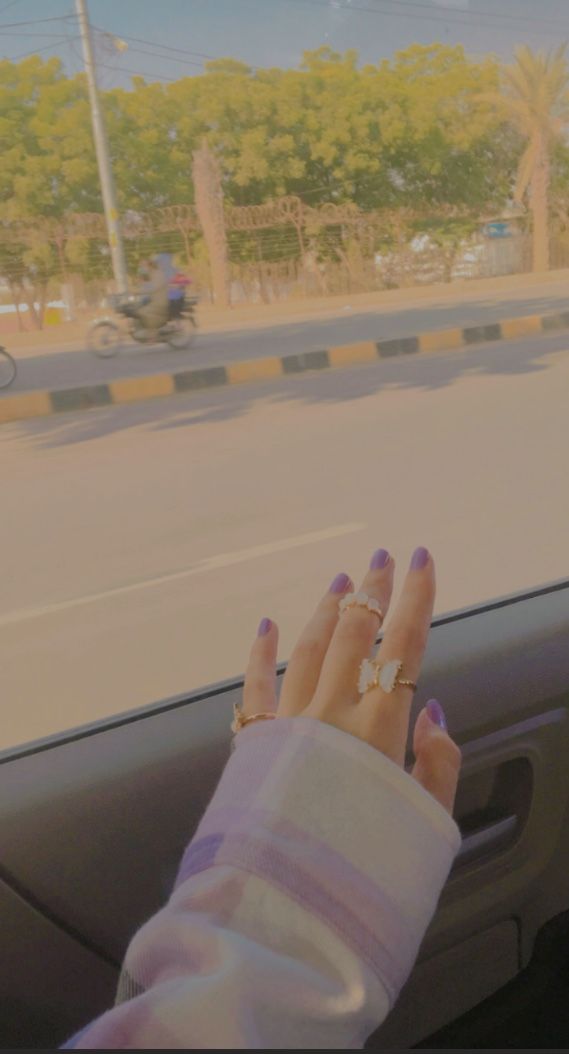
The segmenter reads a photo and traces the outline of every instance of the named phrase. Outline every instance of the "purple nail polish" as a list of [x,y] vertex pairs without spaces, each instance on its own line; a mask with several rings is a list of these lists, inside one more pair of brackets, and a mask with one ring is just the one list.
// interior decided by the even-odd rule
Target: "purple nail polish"
[[334,579],[330,587],[330,592],[338,594],[345,592],[351,584],[351,580],[347,574],[343,573],[339,573]]
[[387,550],[380,548],[374,552],[370,564],[370,569],[373,570],[385,568],[390,558],[390,556]]
[[260,623],[258,629],[257,636],[263,636],[268,633],[272,626],[272,620],[268,618],[263,618]]
[[435,699],[431,699],[427,704],[426,709],[430,720],[444,730],[447,731],[447,725],[445,715],[441,704]]
[[410,564],[410,568],[414,570],[419,570],[425,567],[429,558],[429,553],[427,549],[423,547],[418,547],[414,552]]

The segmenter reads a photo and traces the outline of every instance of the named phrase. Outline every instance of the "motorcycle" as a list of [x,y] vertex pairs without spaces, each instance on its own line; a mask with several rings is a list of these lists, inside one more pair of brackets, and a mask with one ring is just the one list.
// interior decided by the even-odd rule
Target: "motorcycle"
[[195,337],[197,326],[195,310],[199,298],[186,296],[177,300],[169,301],[169,317],[157,332],[149,331],[138,316],[138,310],[145,301],[144,297],[133,295],[119,295],[108,298],[107,303],[117,314],[122,315],[126,324],[117,323],[112,317],[107,316],[95,320],[89,325],[87,337],[88,349],[98,356],[105,358],[115,355],[126,342],[147,343],[167,343],[170,347],[180,350],[189,348]]

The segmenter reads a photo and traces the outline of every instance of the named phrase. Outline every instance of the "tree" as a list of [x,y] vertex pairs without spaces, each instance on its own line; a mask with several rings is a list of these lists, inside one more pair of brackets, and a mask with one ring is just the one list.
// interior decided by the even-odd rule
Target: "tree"
[[193,177],[196,206],[208,250],[211,266],[211,276],[215,302],[227,307],[229,302],[228,285],[228,267],[227,244],[220,170],[218,161],[208,145],[205,141],[194,154],[193,163]]
[[533,270],[542,272],[549,269],[549,197],[552,155],[564,127],[569,120],[569,70],[566,58],[566,43],[551,52],[533,52],[527,45],[516,49],[514,64],[503,69],[502,91],[485,97],[495,103],[524,139],[525,145],[518,167],[514,195],[515,202],[521,204],[527,195],[532,216],[533,258]]
[[[355,202],[365,210],[405,205],[466,204],[474,208],[506,199],[512,152],[494,134],[497,122],[491,108],[476,99],[480,93],[499,89],[499,67],[493,58],[473,63],[461,47],[415,45],[378,65],[359,66],[355,50],[341,54],[326,46],[304,53],[300,68],[255,70],[229,59],[208,63],[203,76],[182,79],[163,89],[171,103],[169,141],[162,139],[164,156],[175,157],[178,172],[189,172],[193,152],[205,138],[221,162],[226,201],[236,205],[257,204],[279,196],[298,196],[308,204]],[[144,119],[152,121],[155,105],[139,105]]]
[[380,200],[370,189],[370,204],[377,208],[384,204],[437,211],[440,206],[452,206],[478,210],[504,198],[507,194],[510,165],[504,163],[501,140],[496,135],[497,120],[490,106],[480,100],[480,95],[498,90],[499,70],[496,62],[490,58],[478,63],[468,59],[462,46],[428,45],[413,45],[380,64],[373,86],[379,129],[379,147],[383,164],[388,176],[387,199]]
[[179,111],[164,85],[156,83],[146,83],[142,77],[134,77],[131,90],[117,89],[101,93],[120,212],[123,214],[129,210],[139,211],[176,203],[190,202],[192,196],[191,177],[191,165],[189,157],[180,158],[177,141],[177,121],[180,117]]
[[[132,265],[138,252],[154,249],[154,237],[165,245],[163,232],[145,228],[140,218],[140,238],[129,218],[160,206],[198,203],[191,171],[203,145],[219,166],[216,188],[226,207],[263,205],[282,197],[308,206],[356,206],[365,214],[356,232],[352,221],[311,234],[293,208],[289,221],[264,230],[229,232],[230,257],[249,264],[274,263],[315,253],[330,260],[342,259],[354,281],[375,249],[407,243],[432,217],[431,234],[449,261],[463,222],[499,213],[509,197],[513,172],[522,151],[522,137],[510,118],[497,60],[471,61],[462,47],[414,45],[379,63],[361,66],[356,51],[337,52],[326,46],[304,54],[298,69],[256,69],[230,58],[208,62],[204,73],[164,85],[133,77],[132,88],[101,92],[121,215],[131,231],[126,245]],[[104,274],[108,263],[101,250],[105,237],[67,221],[72,213],[103,213],[84,74],[66,77],[59,60],[34,57],[16,63],[0,61],[0,143],[4,152],[0,173],[0,225],[13,226],[15,219],[50,243],[54,251],[39,257],[35,236],[9,258],[12,276],[18,267],[26,288],[65,276],[67,268],[88,278]],[[168,248],[190,250],[197,233],[188,225],[168,237]],[[561,199],[568,181],[556,159],[564,152],[559,140],[552,154]]]
[[[17,63],[0,61],[0,139],[3,163],[0,174],[0,224],[6,225],[0,257],[0,266],[12,289],[17,307],[23,298],[27,301],[32,325],[41,329],[48,286],[55,277],[65,278],[66,264],[65,245],[62,239],[49,240],[48,231],[62,229],[58,222],[68,213],[97,208],[99,191],[94,150],[89,128],[89,109],[83,77],[65,77],[60,60],[54,58],[45,63],[35,55]],[[18,231],[10,228],[15,220],[28,229],[25,237],[18,237]]]
[[0,174],[0,214],[2,218],[44,217],[60,218],[65,212],[99,210],[100,197],[96,161],[89,119],[89,104],[83,75],[68,77],[64,74],[60,60],[55,58],[44,62],[35,55],[17,63],[0,61],[0,142],[2,146],[2,170]]

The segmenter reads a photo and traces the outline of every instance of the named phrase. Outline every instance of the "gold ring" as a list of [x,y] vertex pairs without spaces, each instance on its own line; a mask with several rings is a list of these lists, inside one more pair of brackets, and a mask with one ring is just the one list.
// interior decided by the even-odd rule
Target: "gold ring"
[[414,691],[418,688],[415,682],[399,677],[403,667],[403,662],[397,659],[381,664],[374,660],[364,659],[360,666],[360,670],[358,682],[358,689],[361,695],[378,686],[385,692],[389,694],[401,686],[408,687]]
[[245,717],[241,708],[238,704],[233,704],[233,721],[231,724],[231,731],[235,734],[249,723],[261,720],[273,719],[276,718],[276,714],[269,712],[261,712]]
[[365,608],[372,613],[378,616],[381,625],[383,622],[384,616],[377,599],[370,596],[364,592],[352,592],[343,597],[339,604],[339,609],[341,613],[353,607],[361,607]]

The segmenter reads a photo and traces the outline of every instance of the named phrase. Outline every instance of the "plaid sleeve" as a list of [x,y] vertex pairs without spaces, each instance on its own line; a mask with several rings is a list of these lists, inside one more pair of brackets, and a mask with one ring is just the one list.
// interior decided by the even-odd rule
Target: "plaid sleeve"
[[387,1015],[410,972],[460,842],[459,829],[442,807],[404,771],[364,742],[321,722],[300,717],[254,725],[237,735],[237,745],[199,827],[184,856],[174,890],[167,905],[137,932],[127,952],[115,1007],[71,1040],[67,1048],[358,1049]]

